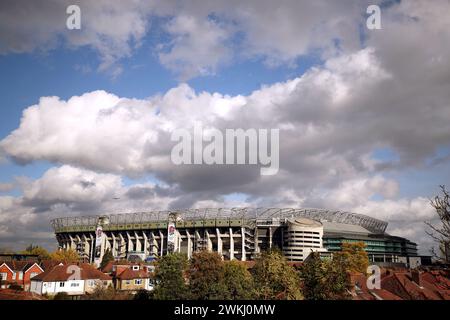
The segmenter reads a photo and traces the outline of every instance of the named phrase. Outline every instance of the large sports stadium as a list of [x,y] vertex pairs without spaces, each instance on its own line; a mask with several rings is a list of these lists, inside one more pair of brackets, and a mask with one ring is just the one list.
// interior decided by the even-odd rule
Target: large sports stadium
[[163,211],[157,211],[101,215],[95,216],[58,218],[51,221],[60,247],[64,249],[75,249],[86,261],[98,263],[106,251],[110,250],[116,259],[138,257],[143,260],[153,259],[171,252],[184,252],[190,257],[194,251],[205,249],[218,252],[226,260],[252,260],[262,251],[272,248],[280,248],[289,261],[303,261],[311,251],[326,252],[340,251],[343,242],[365,242],[370,261],[393,263],[398,262],[407,257],[417,256],[417,245],[407,239],[390,235],[385,232],[388,223],[365,215],[347,212],[319,209],[263,208],[209,208]]

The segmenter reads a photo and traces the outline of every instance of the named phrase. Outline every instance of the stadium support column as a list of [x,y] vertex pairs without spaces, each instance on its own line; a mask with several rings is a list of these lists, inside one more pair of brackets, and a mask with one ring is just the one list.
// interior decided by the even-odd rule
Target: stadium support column
[[229,231],[230,248],[230,260],[233,260],[234,258],[234,239],[233,230],[230,226]]
[[243,227],[241,227],[241,248],[242,252],[241,259],[242,261],[246,261],[246,257],[245,244],[245,228]]
[[112,233],[111,231],[112,243],[113,241],[112,248],[112,252],[111,252],[114,257],[117,257],[118,256],[117,251],[117,247],[116,238],[113,231]]
[[94,256],[95,244],[95,240],[91,232],[89,235],[90,240],[90,244],[89,257],[89,263],[93,263],[94,261]]
[[141,240],[140,242],[139,236],[135,230],[134,234],[136,243],[136,250],[134,250],[138,252],[142,251]]
[[187,242],[187,255],[189,260],[192,256],[193,249],[193,245],[192,241],[191,236],[188,230],[186,230]]
[[223,244],[221,236],[219,229],[220,228],[216,228],[217,245],[217,251],[220,256],[224,255],[223,254]]
[[159,230],[160,240],[160,256],[163,256],[164,242],[164,236],[162,232],[160,231]]
[[133,245],[131,237],[128,231],[126,232],[127,236],[127,253],[130,253],[128,252],[133,251],[132,248],[133,250]]
[[269,248],[272,248],[273,238],[272,240],[273,236],[272,227],[269,227]]
[[76,249],[75,242],[71,235],[69,233],[70,244],[70,248],[71,250],[75,250]]
[[124,238],[122,234],[121,233],[119,234],[120,238],[120,258],[124,258],[123,255],[126,255],[126,243]]
[[146,231],[142,231],[142,235],[144,240],[144,251],[143,249],[145,257],[149,256],[148,255],[148,238],[145,232]]
[[212,251],[212,240],[211,240],[209,232],[206,229],[205,234],[206,232],[207,246],[207,251]]

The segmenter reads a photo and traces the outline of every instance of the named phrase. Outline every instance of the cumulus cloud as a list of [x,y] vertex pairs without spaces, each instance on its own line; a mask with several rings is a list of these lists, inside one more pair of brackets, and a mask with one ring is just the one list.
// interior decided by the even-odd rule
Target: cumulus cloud
[[89,46],[99,54],[100,63],[98,69],[109,72],[115,77],[122,71],[117,63],[121,58],[128,57],[139,44],[149,27],[148,14],[153,4],[142,1],[125,1],[119,0],[112,3],[108,1],[76,1],[81,10],[81,30],[67,30],[66,21],[69,15],[65,12],[67,7],[74,4],[73,1],[46,0],[46,1],[7,0],[0,3],[0,54],[12,52],[18,53],[29,52],[36,50],[47,52],[58,47],[61,43],[71,48],[76,48],[84,46]]
[[226,62],[231,56],[231,50],[226,46],[229,36],[229,31],[224,27],[210,19],[205,18],[201,20],[193,16],[180,15],[173,18],[166,27],[166,30],[170,35],[172,39],[159,54],[159,58],[162,64],[177,73],[181,80],[186,80],[199,75],[207,75],[214,74],[218,66]]
[[[184,6],[176,15],[170,2],[158,15],[168,16],[164,30],[171,36],[159,51],[161,62],[184,78],[212,73],[240,50],[247,56],[263,56],[269,64],[290,62],[318,47],[323,64],[287,81],[264,86],[247,95],[228,96],[220,93],[197,92],[187,84],[181,84],[162,94],[143,99],[124,98],[102,91],[89,92],[64,101],[57,97],[44,97],[24,110],[19,127],[0,141],[0,151],[21,165],[42,159],[58,165],[37,180],[22,183],[23,197],[0,197],[1,219],[12,222],[3,225],[2,234],[30,231],[46,232],[50,216],[149,208],[156,209],[189,207],[235,205],[306,207],[322,207],[359,212],[392,222],[390,232],[408,236],[417,241],[425,241],[422,221],[434,217],[425,195],[407,197],[400,191],[400,183],[388,175],[394,172],[400,175],[410,169],[431,172],[435,169],[429,159],[438,156],[438,151],[450,145],[450,70],[448,58],[450,54],[448,19],[442,13],[449,1],[435,2],[425,5],[418,1],[395,3],[383,9],[383,30],[364,33],[364,48],[360,48],[359,25],[365,3],[349,1],[347,6],[333,2],[326,9],[321,1],[310,3],[284,2],[280,4],[261,2],[238,2],[235,9],[218,2],[201,6]],[[280,172],[273,177],[260,177],[258,168],[249,166],[175,166],[170,162],[171,132],[178,128],[192,129],[195,120],[210,128],[280,128]],[[132,25],[119,32],[120,43],[141,38],[145,29]],[[134,178],[151,175],[157,182],[125,186],[121,179],[123,175]],[[379,148],[389,148],[397,159],[375,159],[372,154]],[[245,200],[236,202],[230,194],[245,194]],[[244,29],[241,41],[227,42]],[[448,166],[448,157],[441,157],[440,167]],[[7,47],[26,51],[12,41]],[[132,47],[126,47],[121,55],[128,55]]]
[[150,32],[153,20],[160,18],[166,41],[161,40],[157,50],[161,63],[178,74],[181,79],[213,74],[217,68],[233,58],[250,58],[262,56],[269,65],[284,63],[294,63],[297,58],[316,50],[321,51],[325,57],[344,51],[353,50],[359,47],[358,25],[365,21],[363,15],[367,6],[365,1],[350,0],[340,4],[330,0],[310,1],[285,0],[281,1],[217,1],[211,2],[147,1],[139,0],[130,2],[122,0],[110,1],[77,1],[82,13],[82,29],[76,31],[66,30],[66,7],[74,3],[68,0],[61,1],[49,0],[37,2],[7,0],[0,3],[0,53],[14,52],[19,53],[37,50],[46,51],[57,48],[62,45],[72,48],[88,46],[98,53],[100,59],[99,70],[108,72],[115,76],[121,73],[120,59],[131,56],[140,45],[144,36]]

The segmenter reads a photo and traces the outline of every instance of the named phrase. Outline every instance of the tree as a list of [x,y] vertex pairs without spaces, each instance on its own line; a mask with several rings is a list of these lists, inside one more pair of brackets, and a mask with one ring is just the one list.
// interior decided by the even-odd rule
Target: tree
[[310,300],[323,300],[327,299],[326,279],[327,271],[322,260],[320,258],[319,254],[315,252],[311,252],[307,260],[300,267],[300,275],[302,282],[302,292],[305,299]]
[[116,291],[111,285],[108,286],[98,285],[91,294],[85,296],[84,299],[87,300],[127,300],[131,299],[131,295],[129,293],[121,292]]
[[233,260],[225,263],[224,266],[224,286],[226,287],[226,291],[224,293],[224,299],[233,300],[246,300],[251,299],[255,297],[255,291],[254,282],[253,278],[251,274],[247,269],[244,264]]
[[103,254],[102,260],[100,264],[100,270],[102,270],[110,261],[114,261],[114,257],[110,249],[107,249],[105,252],[104,256]]
[[50,254],[50,258],[57,261],[67,263],[73,263],[78,262],[80,258],[77,252],[71,249],[63,250],[60,249]]
[[288,264],[286,259],[279,250],[271,250],[263,253],[256,259],[254,268],[252,269],[255,283],[257,297],[261,299],[279,299],[298,300],[303,298],[300,289],[300,279],[298,274],[294,268]]
[[180,253],[171,253],[160,258],[156,265],[155,274],[156,285],[154,291],[154,298],[160,300],[179,300],[187,298],[188,291],[184,275],[188,266],[187,255]]
[[48,251],[44,248],[40,246],[35,246],[32,244],[30,244],[25,250],[20,253],[25,254],[29,254],[38,255],[38,259],[41,260],[46,260],[50,259],[50,255]]
[[346,271],[353,272],[359,272],[365,274],[367,273],[367,269],[369,265],[369,261],[367,253],[365,250],[366,246],[364,242],[357,242],[351,243],[347,242],[343,242],[341,247],[341,251],[334,253],[333,258],[333,262],[342,264],[342,265]]
[[308,257],[299,270],[302,281],[302,292],[306,300],[339,300],[348,298],[349,296],[347,289],[349,288],[349,279],[345,265],[341,259],[337,260],[322,260],[317,252],[312,252]]
[[223,262],[218,253],[206,251],[195,252],[192,257],[190,265],[189,276],[189,287],[192,299],[201,300],[222,299],[226,293],[226,288],[224,282],[224,267]]
[[425,223],[429,228],[429,232],[428,230],[427,233],[438,245],[440,251],[438,254],[434,248],[431,250],[434,257],[445,262],[450,262],[450,197],[449,193],[446,189],[442,184],[440,187],[441,189],[442,195],[437,195],[434,199],[430,200],[431,205],[435,210],[437,214],[439,221],[438,225],[434,224],[427,220]]

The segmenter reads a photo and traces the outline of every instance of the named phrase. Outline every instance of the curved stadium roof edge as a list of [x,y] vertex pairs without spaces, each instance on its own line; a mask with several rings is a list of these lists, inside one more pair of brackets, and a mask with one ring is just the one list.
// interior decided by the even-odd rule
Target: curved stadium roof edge
[[70,217],[56,218],[51,221],[53,228],[69,226],[81,225],[85,226],[90,225],[96,225],[98,217],[109,217],[109,224],[137,223],[167,220],[169,213],[179,213],[183,220],[192,220],[207,219],[226,218],[256,220],[263,220],[275,218],[280,218],[303,217],[321,221],[325,221],[355,225],[361,226],[374,233],[384,233],[387,227],[388,223],[384,221],[361,214],[337,210],[333,210],[310,208],[253,208],[245,207],[243,208],[213,208],[191,209],[171,210],[151,211],[110,214],[101,214],[93,216]]

